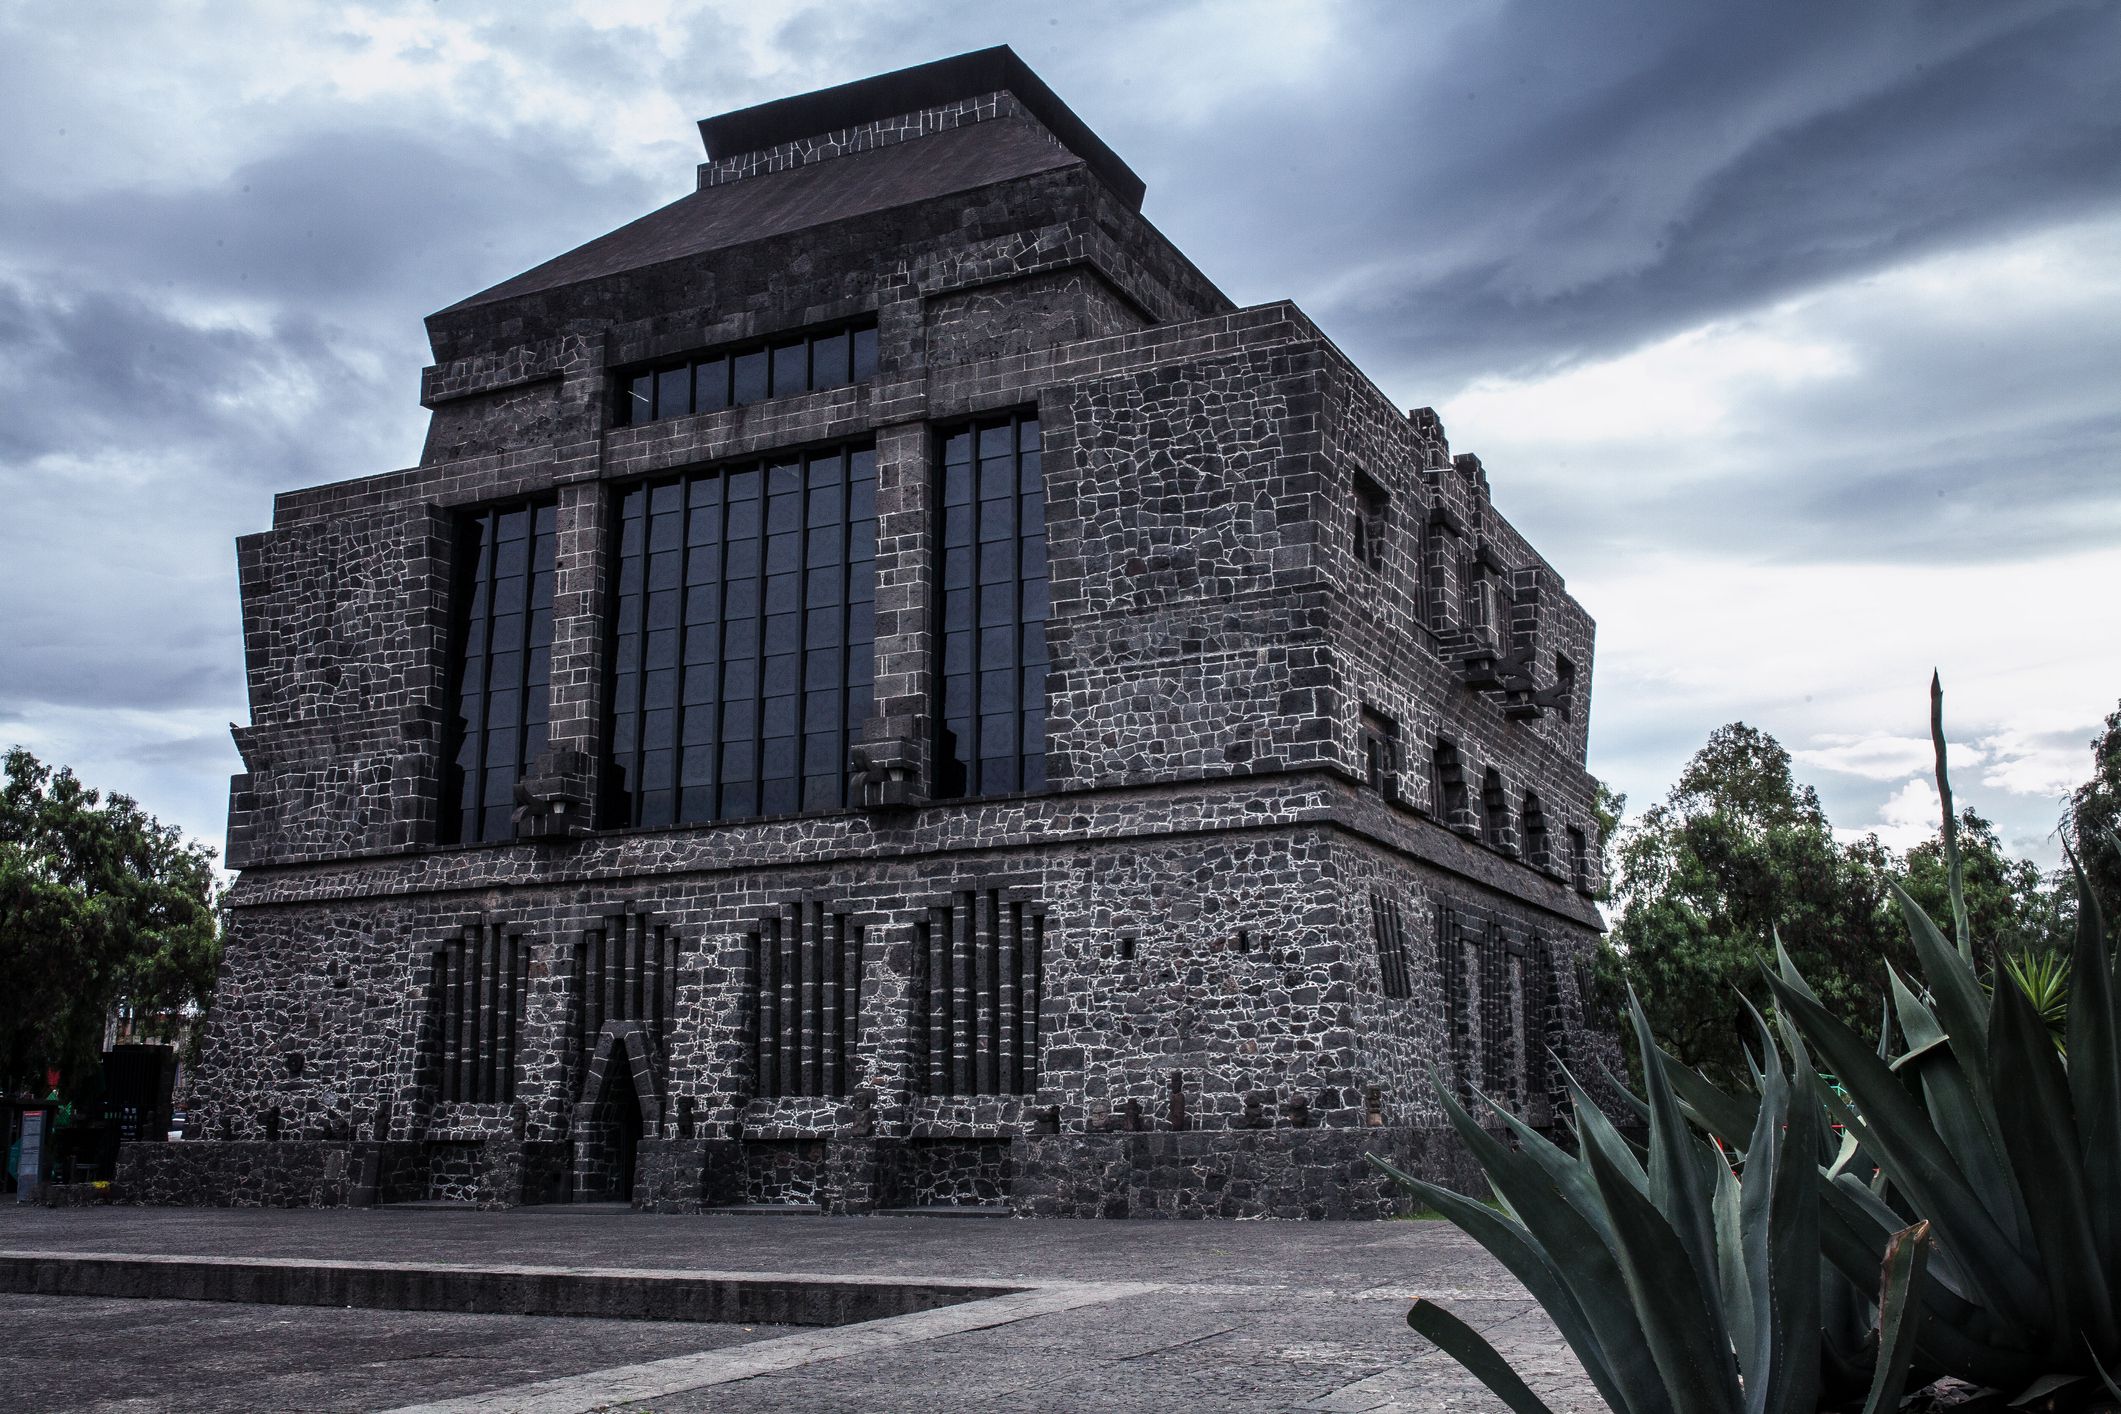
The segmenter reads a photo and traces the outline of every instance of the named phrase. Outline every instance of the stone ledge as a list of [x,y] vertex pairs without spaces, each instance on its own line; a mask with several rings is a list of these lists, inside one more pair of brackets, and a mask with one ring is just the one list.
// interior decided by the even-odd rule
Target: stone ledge
[[1025,1287],[960,1281],[777,1273],[673,1272],[667,1270],[301,1261],[234,1257],[200,1258],[134,1254],[83,1254],[31,1251],[0,1253],[0,1291],[25,1294],[627,1319],[833,1327],[1018,1293]]

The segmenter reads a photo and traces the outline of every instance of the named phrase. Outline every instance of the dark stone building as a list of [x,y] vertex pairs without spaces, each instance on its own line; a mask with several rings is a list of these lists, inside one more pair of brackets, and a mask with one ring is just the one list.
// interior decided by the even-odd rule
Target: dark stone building
[[251,718],[231,799],[232,931],[195,1088],[197,1141],[128,1151],[129,1187],[147,1201],[334,1203],[449,1196],[496,1204],[623,1198],[665,1209],[808,1203],[836,1212],[983,1201],[1037,1214],[1368,1215],[1400,1201],[1361,1161],[1371,1151],[1438,1173],[1457,1162],[1425,1077],[1487,1089],[1544,1123],[1560,1095],[1561,1061],[1594,1075],[1611,1039],[1584,1011],[1599,855],[1584,757],[1593,627],[1554,571],[1495,510],[1479,460],[1451,454],[1432,412],[1398,410],[1290,303],[1237,308],[1138,213],[1143,183],[1007,50],[990,50],[706,120],[697,193],[430,317],[429,434],[420,466],[279,496],[271,529],[239,541]]

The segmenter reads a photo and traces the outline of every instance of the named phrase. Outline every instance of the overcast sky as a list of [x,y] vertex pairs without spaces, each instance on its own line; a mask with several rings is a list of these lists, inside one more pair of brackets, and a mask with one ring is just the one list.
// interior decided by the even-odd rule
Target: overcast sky
[[1840,826],[1907,845],[1933,829],[1924,697],[1932,665],[1944,671],[1961,793],[2046,864],[2061,795],[2089,771],[2088,742],[2121,693],[2121,7],[2084,4],[1113,3],[663,2],[0,4],[0,742],[19,741],[218,845],[244,694],[232,538],[268,526],[273,491],[411,465],[421,445],[422,316],[692,190],[700,116],[1006,41],[1148,181],[1147,214],[1241,304],[1293,297],[1403,406],[1436,405],[1458,450],[1482,454],[1500,506],[1556,565],[1599,623],[1591,767],[1642,806],[1659,797],[1714,726],[1741,718],[1781,738]]

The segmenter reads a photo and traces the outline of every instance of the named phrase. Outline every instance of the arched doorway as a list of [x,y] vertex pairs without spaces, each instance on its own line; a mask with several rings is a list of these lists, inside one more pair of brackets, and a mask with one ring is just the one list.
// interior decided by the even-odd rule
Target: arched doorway
[[582,1101],[576,1106],[573,1200],[577,1202],[631,1202],[635,1198],[640,1140],[656,1131],[662,1113],[656,1080],[659,1071],[651,1042],[637,1022],[609,1022],[602,1031],[584,1082]]

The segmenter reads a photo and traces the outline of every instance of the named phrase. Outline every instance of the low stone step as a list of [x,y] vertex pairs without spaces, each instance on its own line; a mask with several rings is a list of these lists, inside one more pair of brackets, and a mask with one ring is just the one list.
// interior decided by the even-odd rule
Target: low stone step
[[778,1204],[742,1204],[711,1206],[702,1210],[709,1214],[751,1216],[822,1216],[822,1208],[814,1203],[782,1203]]
[[221,1302],[647,1320],[834,1326],[934,1309],[1021,1291],[1021,1286],[954,1280],[781,1273],[436,1264],[0,1250],[0,1293]]
[[1011,1207],[1005,1203],[978,1203],[974,1204],[940,1204],[882,1208],[875,1210],[878,1216],[908,1216],[954,1218],[1008,1218],[1014,1215]]

